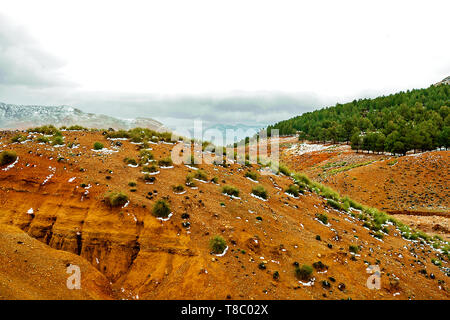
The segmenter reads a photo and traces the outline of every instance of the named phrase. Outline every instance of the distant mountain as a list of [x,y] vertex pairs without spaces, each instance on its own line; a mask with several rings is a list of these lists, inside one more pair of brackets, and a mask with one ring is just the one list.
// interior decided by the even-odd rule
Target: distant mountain
[[[225,145],[231,144],[239,141],[243,139],[248,136],[252,136],[257,133],[262,129],[266,127],[265,125],[253,125],[237,124],[233,125],[225,124],[214,124],[216,125],[209,126],[205,128],[204,132],[207,133],[208,130],[216,130],[222,133],[223,139]],[[231,131],[229,130],[233,130],[234,136],[227,136],[227,131]],[[216,142],[216,144],[221,145],[221,144]]]
[[161,122],[148,118],[124,119],[115,118],[110,116],[100,114],[86,113],[78,109],[68,106],[56,106],[20,105],[6,104],[0,102],[0,129],[22,129],[44,125],[52,124],[58,127],[63,126],[79,125],[90,128],[103,128],[126,129],[137,127],[143,127],[158,131],[166,131]]
[[435,86],[437,85],[448,84],[446,85],[450,84],[450,76],[449,76],[445,78],[441,81],[435,84]]

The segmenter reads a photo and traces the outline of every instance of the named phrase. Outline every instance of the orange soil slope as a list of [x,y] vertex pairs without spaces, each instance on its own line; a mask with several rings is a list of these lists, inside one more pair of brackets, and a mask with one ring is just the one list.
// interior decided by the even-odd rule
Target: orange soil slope
[[[306,173],[311,177],[333,188],[343,195],[347,195],[355,200],[395,215],[398,219],[415,227],[450,240],[450,192],[448,183],[450,176],[449,165],[450,161],[450,151],[435,151],[398,157],[354,152],[347,146],[341,145],[337,147],[330,147],[324,150],[307,153],[298,156],[284,148],[282,155],[284,161],[293,167]],[[339,171],[339,169],[356,164],[362,164],[361,166]]]
[[[54,249],[70,252],[85,260],[99,271],[111,282],[112,296],[118,299],[328,299],[449,299],[445,273],[431,262],[432,258],[441,259],[445,268],[449,263],[437,251],[418,242],[404,240],[392,225],[390,235],[381,240],[372,237],[360,221],[343,212],[328,207],[324,198],[308,192],[296,199],[287,196],[283,191],[293,180],[285,176],[260,176],[260,183],[269,192],[269,200],[265,202],[250,195],[252,187],[257,184],[244,177],[245,168],[236,164],[226,167],[211,165],[200,165],[208,174],[209,179],[216,175],[220,185],[229,184],[237,187],[241,192],[240,199],[232,199],[221,194],[220,187],[212,183],[197,182],[198,189],[187,188],[186,194],[179,195],[172,192],[172,185],[184,184],[186,175],[193,170],[183,165],[177,165],[168,169],[161,168],[154,184],[146,184],[142,179],[141,167],[130,167],[123,163],[123,157],[137,158],[138,146],[128,141],[121,141],[124,145],[117,149],[99,132],[64,132],[66,141],[76,141],[80,146],[76,149],[43,145],[29,141],[22,144],[9,144],[11,133],[3,132],[0,149],[16,151],[20,159],[12,168],[0,168],[0,224],[17,226],[29,235]],[[294,262],[310,265],[320,260],[329,267],[325,273],[314,272],[315,283],[311,286],[302,285],[294,276]],[[103,202],[104,194],[111,190],[123,190],[130,196],[130,204],[121,208],[111,208]],[[382,290],[369,290],[366,285],[368,264],[380,264],[382,272]],[[163,198],[169,201],[174,215],[167,221],[158,220],[150,212],[155,201]],[[230,248],[222,258],[210,253],[208,242],[213,235],[222,235]],[[160,142],[151,146],[156,160],[169,156],[173,145]],[[94,141],[101,141],[109,149],[117,152],[106,153],[91,151]],[[18,278],[27,281],[21,274],[9,269],[10,274],[2,275],[4,281]],[[330,224],[325,226],[315,218],[316,213],[327,213]],[[27,284],[45,288],[48,279],[43,277]],[[358,256],[350,254],[348,245],[358,245],[362,248]],[[136,180],[135,193],[127,184]],[[323,280],[329,281],[330,288],[321,285]],[[191,227],[185,229],[181,224],[188,221]],[[279,272],[279,280],[272,277],[275,271]],[[189,218],[182,219],[182,213],[189,213]],[[261,261],[267,269],[259,269]],[[108,292],[109,286],[105,285],[102,290]],[[423,268],[428,274],[420,273]],[[46,255],[54,255],[53,250]]]

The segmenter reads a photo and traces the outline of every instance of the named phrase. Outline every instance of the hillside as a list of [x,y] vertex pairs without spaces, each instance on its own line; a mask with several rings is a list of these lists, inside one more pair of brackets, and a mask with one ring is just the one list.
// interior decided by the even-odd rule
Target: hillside
[[282,160],[292,168],[305,173],[315,180],[325,184],[351,198],[394,215],[403,222],[413,225],[432,234],[436,234],[450,241],[450,233],[449,172],[448,167],[450,151],[437,151],[420,153],[397,157],[385,154],[357,153],[347,145],[300,144],[293,136],[290,141],[282,146]]
[[411,150],[418,150],[425,151],[443,147],[447,149],[450,145],[450,85],[444,83],[424,89],[416,89],[371,99],[361,99],[303,114],[268,127],[268,133],[273,129],[278,129],[281,135],[287,135],[300,131],[300,139],[325,142],[351,142],[353,149],[377,152],[387,152],[404,155]]
[[95,128],[100,125],[105,128],[124,129],[130,129],[134,127],[142,127],[154,130],[164,130],[163,125],[159,122],[155,120],[147,118],[127,119],[120,119],[100,114],[85,113],[78,109],[67,106],[47,106],[29,105],[25,106],[21,105],[7,104],[0,102],[0,129],[23,129],[45,125],[56,124],[69,127],[75,125],[79,125],[90,128]]
[[[93,131],[61,131],[62,142],[55,137],[46,142],[41,133],[20,131],[24,139],[17,139],[17,132],[0,132],[0,151],[15,151],[18,158],[0,167],[0,225],[2,229],[16,228],[15,234],[32,244],[32,238],[40,241],[39,250],[21,252],[22,256],[10,258],[21,267],[0,271],[0,283],[14,283],[5,298],[22,298],[18,278],[46,298],[49,278],[23,277],[21,259],[42,265],[26,256],[45,255],[49,261],[89,264],[111,283],[98,280],[92,294],[76,298],[158,299],[449,299],[448,278],[448,243],[413,230],[376,210],[363,207],[300,175],[263,175],[261,165],[244,166],[234,163],[226,165],[201,164],[196,167],[172,164],[166,160],[175,146],[158,133],[136,130],[130,133]],[[366,286],[368,265],[379,265],[381,272],[381,290],[371,290]],[[159,219],[153,214],[156,203],[164,198],[172,215]],[[222,236],[228,249],[221,254],[213,254],[210,242],[214,236]],[[104,194],[123,191],[129,198],[114,204]],[[268,196],[267,201],[251,195],[254,186],[263,186]],[[225,196],[222,189],[226,184],[239,189],[238,197]],[[55,281],[62,281],[59,269],[44,266],[49,274],[55,276]],[[288,188],[299,191],[298,195],[285,193]],[[257,182],[244,175],[251,171]],[[186,179],[189,174],[196,174],[195,179]],[[146,176],[143,170],[156,171]],[[94,142],[103,143],[94,150]],[[60,258],[60,252],[72,254]]]

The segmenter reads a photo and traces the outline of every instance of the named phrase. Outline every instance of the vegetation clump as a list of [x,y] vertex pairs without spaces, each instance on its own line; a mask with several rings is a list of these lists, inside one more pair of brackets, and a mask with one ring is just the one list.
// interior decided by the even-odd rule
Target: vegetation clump
[[254,194],[254,195],[264,199],[266,200],[268,198],[268,194],[266,190],[263,186],[259,185],[252,188],[252,194]]
[[227,246],[226,242],[224,238],[220,236],[216,236],[212,238],[209,243],[211,251],[215,254],[222,254],[226,248]]
[[180,193],[184,191],[184,186],[182,185],[175,185],[177,186],[172,186],[172,188],[173,192],[178,193]]
[[154,164],[148,166],[144,166],[142,169],[143,172],[150,173],[154,173],[158,171],[158,167]]
[[316,218],[324,224],[327,225],[328,223],[328,218],[327,214],[323,214],[325,213],[321,214],[316,214]]
[[164,200],[160,199],[154,205],[152,211],[153,215],[160,218],[167,218],[171,212],[169,204]]
[[105,199],[110,206],[112,207],[116,207],[125,205],[128,201],[129,198],[128,197],[125,193],[121,192],[111,192],[105,196]]
[[8,165],[13,163],[17,160],[17,156],[16,152],[12,151],[2,151],[0,154],[0,165]]
[[269,136],[272,129],[278,129],[280,135],[293,134],[300,131],[299,140],[305,139],[322,142],[331,141],[332,143],[343,142],[351,143],[353,149],[376,152],[389,152],[403,155],[410,150],[433,150],[439,147],[450,148],[450,128],[448,123],[449,111],[449,85],[442,84],[438,86],[431,86],[425,89],[416,89],[371,99],[362,99],[303,114],[268,127],[267,131]]
[[51,139],[51,143],[53,146],[58,145],[64,145],[64,141],[63,137],[58,135],[53,135]]
[[228,195],[228,196],[239,197],[240,190],[235,187],[228,185],[222,187],[222,193]]
[[251,171],[248,171],[245,173],[245,177],[249,178],[255,181],[258,181],[258,176],[256,172]]
[[349,247],[349,251],[352,253],[357,254],[359,251],[360,250],[358,246],[356,245],[350,245]]
[[20,143],[26,140],[27,139],[26,136],[25,136],[21,134],[17,134],[15,135],[11,138],[11,142],[14,143]]
[[295,197],[298,197],[300,192],[300,188],[299,186],[295,184],[291,184],[285,191],[287,193]]
[[309,281],[313,272],[313,267],[312,267],[309,265],[304,265],[300,266],[296,266],[295,270],[295,274],[298,279],[301,280],[305,281]]
[[194,174],[194,178],[199,180],[207,182],[206,181],[208,180],[207,175],[208,174],[204,171],[200,169],[200,170],[195,171]]
[[168,167],[172,166],[173,163],[171,158],[170,157],[166,157],[166,158],[161,159],[158,161],[158,165],[161,167]]
[[94,150],[100,150],[104,148],[104,145],[103,144],[99,142],[95,142],[93,146]]

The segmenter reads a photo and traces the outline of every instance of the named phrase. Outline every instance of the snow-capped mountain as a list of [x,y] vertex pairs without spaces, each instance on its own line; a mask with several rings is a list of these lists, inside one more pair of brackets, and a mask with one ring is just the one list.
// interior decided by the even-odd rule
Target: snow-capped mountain
[[0,129],[22,129],[44,125],[52,124],[58,127],[63,126],[79,125],[90,128],[103,128],[126,129],[137,127],[143,127],[159,131],[166,131],[161,123],[155,120],[148,118],[124,119],[115,118],[110,116],[100,114],[86,113],[78,109],[68,106],[46,106],[30,105],[26,106],[20,105],[6,104],[0,102]]
[[445,78],[441,81],[435,84],[436,85],[446,84],[450,84],[450,76],[449,76]]

